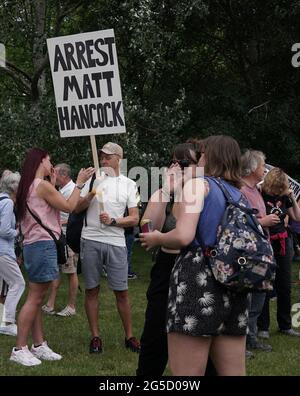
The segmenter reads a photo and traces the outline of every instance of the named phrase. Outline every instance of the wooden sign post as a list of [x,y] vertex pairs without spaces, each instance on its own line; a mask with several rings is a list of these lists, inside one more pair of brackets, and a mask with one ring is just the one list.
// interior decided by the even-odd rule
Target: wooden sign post
[[95,135],[91,135],[90,138],[91,145],[92,149],[92,154],[94,166],[96,173],[96,177],[99,178],[100,178],[100,171],[98,156],[97,148],[96,143]]

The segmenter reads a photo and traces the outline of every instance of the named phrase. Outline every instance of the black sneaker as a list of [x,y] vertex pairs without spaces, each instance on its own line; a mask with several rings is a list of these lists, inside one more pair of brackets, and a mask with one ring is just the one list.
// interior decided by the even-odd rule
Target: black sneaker
[[258,350],[266,352],[271,352],[272,350],[272,346],[268,344],[264,344],[259,342],[254,342],[250,343],[247,343],[247,349],[250,350]]
[[133,272],[132,273],[128,273],[128,279],[137,279],[137,274]]
[[134,337],[132,337],[127,340],[125,337],[125,347],[129,349],[133,352],[135,352],[139,353],[140,351],[140,342]]
[[89,349],[90,353],[102,353],[102,341],[99,337],[95,337],[91,340]]

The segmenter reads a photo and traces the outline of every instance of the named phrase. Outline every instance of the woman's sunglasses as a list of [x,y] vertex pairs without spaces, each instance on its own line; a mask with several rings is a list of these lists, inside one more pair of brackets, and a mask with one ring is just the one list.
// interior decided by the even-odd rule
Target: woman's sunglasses
[[196,164],[195,163],[194,161],[191,161],[187,159],[182,159],[184,160],[171,160],[168,166],[169,167],[174,164],[179,164],[179,165],[182,170],[187,167],[188,167],[192,164]]

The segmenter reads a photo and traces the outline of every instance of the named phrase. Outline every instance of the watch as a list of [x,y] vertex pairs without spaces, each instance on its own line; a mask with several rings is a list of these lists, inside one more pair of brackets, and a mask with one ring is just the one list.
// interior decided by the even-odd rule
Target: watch
[[80,190],[82,190],[85,185],[86,184],[75,184],[75,188],[76,187]]
[[117,223],[115,218],[111,218],[110,226],[115,226]]

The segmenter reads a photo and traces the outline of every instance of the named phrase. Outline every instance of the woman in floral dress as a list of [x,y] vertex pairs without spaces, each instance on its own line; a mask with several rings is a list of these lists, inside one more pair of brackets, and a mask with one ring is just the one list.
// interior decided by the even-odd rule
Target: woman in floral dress
[[208,249],[216,243],[217,229],[221,221],[226,205],[225,197],[215,181],[215,177],[219,179],[235,201],[240,200],[240,150],[236,141],[230,137],[221,135],[208,137],[205,141],[204,151],[197,166],[204,167],[205,179],[199,178],[189,180],[184,187],[181,201],[179,206],[178,217],[175,229],[167,233],[156,231],[146,234],[141,234],[142,245],[148,249],[154,246],[162,245],[171,249],[181,249],[171,275],[168,304],[167,323],[169,357],[170,369],[175,376],[184,376],[203,375],[209,354],[219,375],[245,375],[245,346],[248,315],[247,306],[247,295],[234,293],[226,289],[214,279],[205,255]]

